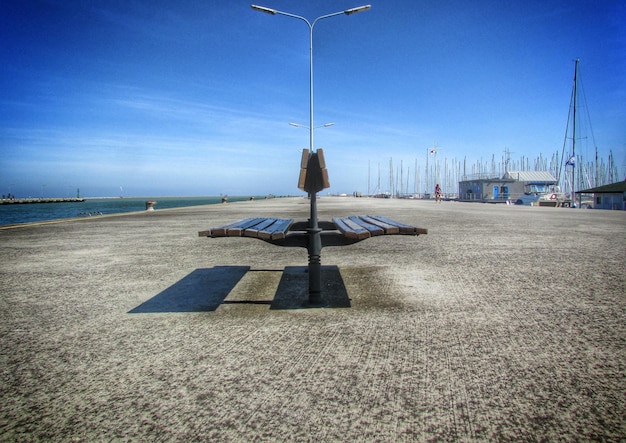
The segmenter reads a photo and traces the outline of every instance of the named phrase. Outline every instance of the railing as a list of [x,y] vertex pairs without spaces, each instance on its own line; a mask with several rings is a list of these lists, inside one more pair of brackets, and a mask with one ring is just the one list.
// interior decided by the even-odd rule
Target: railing
[[461,181],[486,180],[496,180],[501,179],[501,175],[495,175],[492,173],[478,173],[474,174],[466,175],[462,176]]

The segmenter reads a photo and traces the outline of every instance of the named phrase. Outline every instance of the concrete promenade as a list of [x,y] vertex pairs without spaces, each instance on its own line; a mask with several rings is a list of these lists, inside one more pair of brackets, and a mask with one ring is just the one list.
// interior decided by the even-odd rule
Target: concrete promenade
[[322,197],[319,202],[320,219],[353,214],[382,215],[429,229],[429,235],[377,237],[351,246],[322,249],[323,279],[331,295],[328,309],[294,309],[306,296],[306,250],[273,246],[258,240],[243,238],[206,239],[196,235],[201,230],[253,215],[308,219],[308,202],[305,197],[243,202],[49,223],[0,230],[0,442],[55,441],[366,441],[624,441],[626,437],[626,212],[443,202]]

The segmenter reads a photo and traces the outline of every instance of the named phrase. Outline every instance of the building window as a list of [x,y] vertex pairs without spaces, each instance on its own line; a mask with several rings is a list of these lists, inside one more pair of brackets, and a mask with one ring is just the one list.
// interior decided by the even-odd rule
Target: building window
[[602,204],[602,200],[601,196],[596,196],[596,205],[600,205]]

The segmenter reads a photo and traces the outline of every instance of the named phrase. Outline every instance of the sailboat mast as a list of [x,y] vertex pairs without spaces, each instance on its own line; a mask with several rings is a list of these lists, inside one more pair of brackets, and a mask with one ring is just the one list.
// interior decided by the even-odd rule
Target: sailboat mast
[[575,202],[575,188],[576,154],[575,146],[576,140],[576,122],[577,100],[577,76],[579,59],[576,59],[575,62],[574,84],[573,87],[573,118],[572,125],[573,123],[572,134],[572,154],[571,159],[575,159],[572,165],[572,197],[571,195],[572,202]]
[[370,187],[371,169],[370,160],[368,160],[368,181],[367,192],[367,196],[370,196]]
[[428,169],[429,149],[427,148],[425,172],[425,185],[424,194],[429,193],[429,186]]
[[418,178],[419,180],[418,164],[417,157],[415,160],[414,175],[415,173],[414,182],[414,193],[415,195],[419,193],[419,187]]

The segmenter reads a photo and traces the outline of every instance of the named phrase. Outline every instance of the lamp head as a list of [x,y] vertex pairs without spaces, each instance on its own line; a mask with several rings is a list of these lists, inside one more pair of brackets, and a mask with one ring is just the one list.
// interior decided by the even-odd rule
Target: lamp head
[[353,8],[345,10],[344,13],[344,14],[349,15],[356,13],[362,12],[370,9],[371,7],[371,5],[364,5],[362,6]]
[[256,5],[253,4],[252,6],[251,4],[251,8],[256,10],[262,12],[269,14],[274,15],[278,12],[277,11],[273,9],[261,6]]

